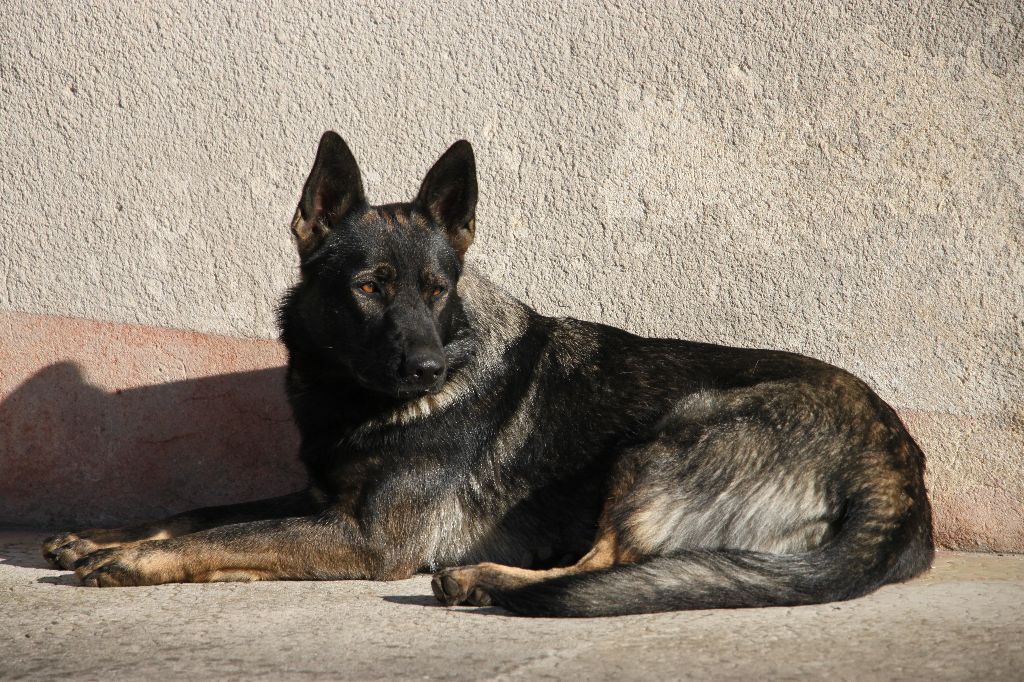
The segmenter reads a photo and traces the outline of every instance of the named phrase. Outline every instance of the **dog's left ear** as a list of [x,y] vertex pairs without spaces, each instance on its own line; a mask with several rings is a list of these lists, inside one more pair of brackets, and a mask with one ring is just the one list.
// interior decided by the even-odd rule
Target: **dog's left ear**
[[472,242],[475,234],[475,210],[478,193],[474,155],[470,143],[464,139],[453,144],[429,170],[414,202],[437,223],[445,229],[451,244],[461,260]]

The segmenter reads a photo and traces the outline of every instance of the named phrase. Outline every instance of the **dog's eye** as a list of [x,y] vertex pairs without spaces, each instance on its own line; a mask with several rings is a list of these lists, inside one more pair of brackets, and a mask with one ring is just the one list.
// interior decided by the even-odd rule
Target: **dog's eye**
[[378,288],[376,284],[372,282],[365,282],[357,286],[364,293],[369,294],[378,293]]
[[431,289],[430,295],[433,300],[439,297],[444,293],[445,289],[440,286],[436,286]]

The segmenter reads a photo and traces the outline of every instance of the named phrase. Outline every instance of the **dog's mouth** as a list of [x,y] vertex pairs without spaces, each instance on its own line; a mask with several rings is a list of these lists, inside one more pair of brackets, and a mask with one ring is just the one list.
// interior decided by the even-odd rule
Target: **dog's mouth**
[[439,393],[444,383],[443,380],[433,386],[427,387],[404,387],[400,386],[395,389],[394,394],[396,398],[403,400],[410,400],[427,396]]
[[426,386],[412,386],[395,383],[388,385],[388,383],[373,380],[360,376],[356,378],[364,388],[379,395],[403,402],[418,399],[430,395],[439,393],[445,381],[439,381],[436,385]]

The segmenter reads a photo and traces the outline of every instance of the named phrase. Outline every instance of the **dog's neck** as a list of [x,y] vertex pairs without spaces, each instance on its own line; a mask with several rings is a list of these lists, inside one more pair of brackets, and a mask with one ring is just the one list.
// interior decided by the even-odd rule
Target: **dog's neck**
[[467,263],[458,284],[458,289],[465,317],[465,331],[478,347],[477,352],[484,355],[477,359],[484,364],[490,364],[496,361],[509,346],[522,336],[526,329],[532,310],[496,285],[481,273],[474,265]]

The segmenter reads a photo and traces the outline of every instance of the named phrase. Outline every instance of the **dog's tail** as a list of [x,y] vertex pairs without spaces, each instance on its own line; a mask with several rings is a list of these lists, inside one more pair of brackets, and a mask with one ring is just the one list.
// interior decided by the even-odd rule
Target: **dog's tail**
[[802,605],[844,600],[867,594],[883,584],[909,579],[929,568],[932,558],[931,516],[927,498],[921,496],[899,520],[872,513],[871,504],[850,505],[835,536],[823,546],[803,554],[775,554],[735,550],[683,550],[634,564],[620,565],[603,570],[560,577],[513,590],[489,592],[492,602],[522,615],[554,617],[596,617],[680,610]]

